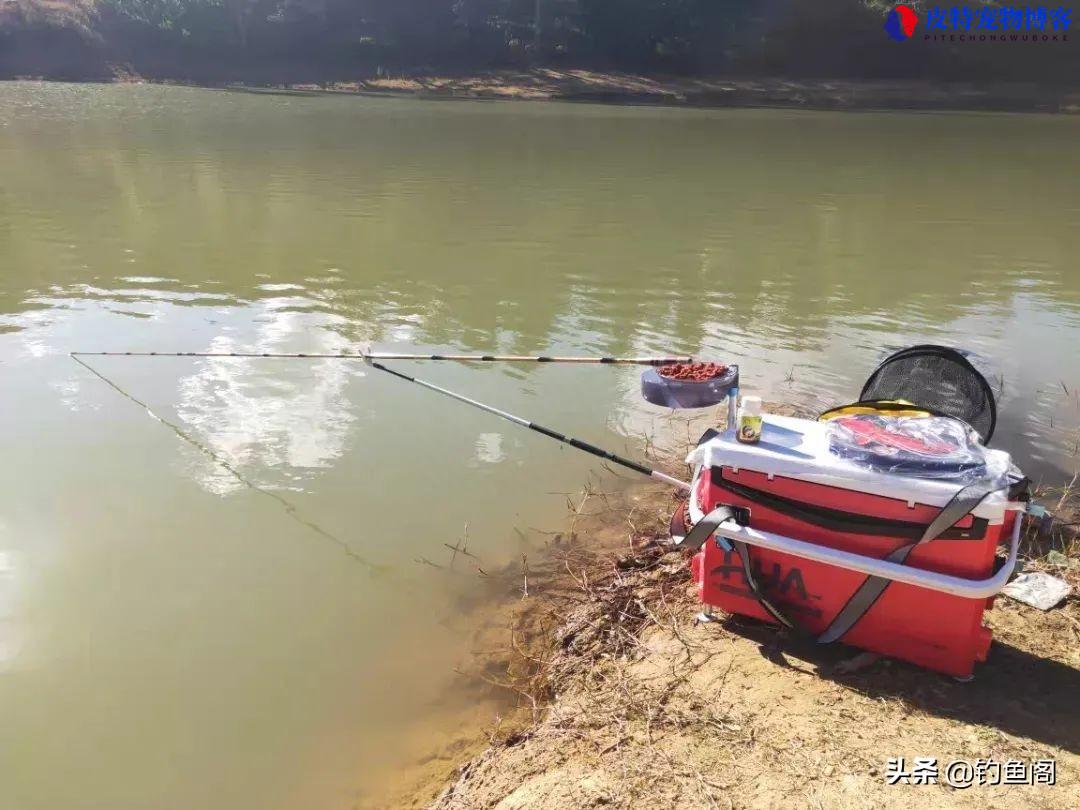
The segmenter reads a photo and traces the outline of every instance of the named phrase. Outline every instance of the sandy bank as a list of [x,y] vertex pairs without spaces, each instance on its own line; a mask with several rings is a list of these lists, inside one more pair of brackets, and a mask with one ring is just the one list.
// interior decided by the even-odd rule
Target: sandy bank
[[894,81],[748,79],[652,77],[621,73],[580,70],[539,69],[519,72],[494,72],[461,78],[445,77],[421,77],[381,78],[333,86],[340,91],[409,95],[430,98],[515,99],[550,100],[722,108],[729,107],[783,107],[834,110],[964,110],[1080,113],[1080,91],[1034,83],[988,84]]

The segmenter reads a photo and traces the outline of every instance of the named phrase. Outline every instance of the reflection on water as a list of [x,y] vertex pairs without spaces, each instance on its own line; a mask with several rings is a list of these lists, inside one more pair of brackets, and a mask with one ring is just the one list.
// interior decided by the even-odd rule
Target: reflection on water
[[[143,405],[125,399],[66,357],[70,350],[335,352],[363,346],[519,353],[693,353],[741,363],[744,389],[821,408],[853,398],[877,360],[892,348],[932,340],[970,349],[1000,395],[998,443],[1047,483],[1071,476],[1080,453],[1080,380],[1075,348],[1080,331],[1078,120],[1054,117],[723,112],[242,96],[176,88],[23,84],[0,87],[0,367],[6,380],[0,410],[5,457],[0,490],[0,698],[4,706],[0,793],[4,806],[341,808],[378,798],[401,765],[422,756],[432,716],[457,718],[467,702],[453,671],[474,644],[462,601],[483,601],[475,579],[438,568],[468,523],[469,549],[491,567],[521,558],[533,528],[558,528],[566,495],[602,469],[569,450],[351,362],[97,358],[92,365]],[[640,402],[637,371],[623,367],[402,365],[435,382],[630,455],[658,436],[667,415]],[[187,443],[144,414],[147,407],[193,440]]]
[[[7,550],[0,550],[0,677],[16,662],[20,641],[20,630],[17,620],[16,568],[14,554]],[[2,523],[0,525],[0,537],[4,536]]]
[[[346,388],[352,377],[365,374],[347,361],[315,360],[304,364],[302,379],[296,379],[297,365],[286,362],[269,363],[237,358],[202,360],[197,371],[180,379],[177,412],[182,421],[204,437],[214,454],[227,460],[231,467],[249,469],[252,475],[272,471],[280,477],[276,485],[303,490],[305,476],[330,464],[342,454],[349,429],[357,417],[357,407],[346,397]],[[331,353],[357,350],[338,334],[325,328],[305,331],[299,314],[285,310],[281,299],[267,299],[252,306],[253,340],[242,340],[234,333],[215,336],[207,350],[214,352],[286,353],[296,351]],[[206,463],[196,475],[210,491],[223,495],[240,485],[236,478],[218,464]]]

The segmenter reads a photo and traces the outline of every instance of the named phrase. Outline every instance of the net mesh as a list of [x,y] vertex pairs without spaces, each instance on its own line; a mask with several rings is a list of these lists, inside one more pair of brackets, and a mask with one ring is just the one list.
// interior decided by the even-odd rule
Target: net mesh
[[961,419],[971,426],[987,444],[992,436],[996,423],[996,405],[993,393],[987,381],[962,354],[951,348],[933,345],[921,345],[899,351],[884,360],[866,382],[860,396],[861,401],[903,399],[929,410]]

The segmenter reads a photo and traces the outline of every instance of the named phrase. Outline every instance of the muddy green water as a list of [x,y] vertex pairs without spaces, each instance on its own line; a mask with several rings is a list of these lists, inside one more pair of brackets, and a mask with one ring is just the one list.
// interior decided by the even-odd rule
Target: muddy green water
[[[345,363],[100,359],[95,367],[234,467],[235,476],[67,358],[69,350],[339,351],[371,342],[378,348],[601,353],[688,352],[743,363],[744,390],[822,406],[851,399],[885,350],[918,341],[952,342],[974,351],[1002,394],[998,439],[1034,476],[1058,483],[1076,469],[1080,402],[1080,118],[1068,117],[663,110],[518,103],[438,103],[356,98],[304,98],[141,86],[0,85],[0,807],[16,809],[341,808],[378,801],[388,779],[431,747],[476,696],[459,688],[453,671],[475,643],[463,611],[484,598],[473,574],[437,570],[468,522],[470,549],[492,568],[518,559],[530,528],[558,529],[570,493],[592,474],[612,483],[591,459],[439,397]],[[663,413],[639,402],[634,368],[402,366],[597,443],[639,454],[642,434],[661,430]]]

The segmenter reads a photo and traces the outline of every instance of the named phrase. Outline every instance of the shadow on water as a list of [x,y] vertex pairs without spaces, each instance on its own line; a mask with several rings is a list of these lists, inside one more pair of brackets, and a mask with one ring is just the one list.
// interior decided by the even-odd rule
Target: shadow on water
[[985,664],[978,665],[974,681],[964,683],[894,660],[886,670],[879,662],[857,672],[841,673],[837,665],[855,656],[859,651],[844,645],[817,646],[811,641],[781,636],[774,627],[745,618],[723,622],[723,628],[759,644],[761,655],[778,666],[810,672],[869,697],[898,699],[931,715],[967,723],[994,727],[1004,732],[1060,747],[1074,753],[1080,752],[1080,710],[1072,697],[1080,692],[1080,670],[1056,660],[1040,657],[1004,642],[994,641]]

